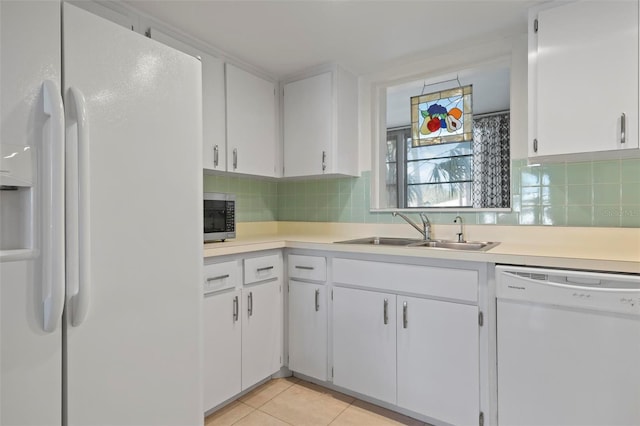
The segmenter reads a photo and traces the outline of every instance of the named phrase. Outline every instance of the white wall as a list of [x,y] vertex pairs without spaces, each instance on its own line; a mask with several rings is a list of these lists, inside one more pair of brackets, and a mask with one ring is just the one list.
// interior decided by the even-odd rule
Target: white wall
[[360,171],[372,170],[372,158],[378,163],[378,152],[372,148],[380,143],[373,144],[373,139],[379,137],[373,129],[375,125],[384,131],[384,111],[380,112],[376,105],[384,101],[384,88],[414,80],[423,79],[425,75],[430,74],[435,76],[453,72],[459,69],[471,68],[475,65],[490,63],[507,57],[511,57],[511,158],[527,158],[527,37],[526,32],[496,39],[458,46],[450,46],[434,51],[425,52],[421,55],[391,64],[384,68],[359,77],[359,163]]

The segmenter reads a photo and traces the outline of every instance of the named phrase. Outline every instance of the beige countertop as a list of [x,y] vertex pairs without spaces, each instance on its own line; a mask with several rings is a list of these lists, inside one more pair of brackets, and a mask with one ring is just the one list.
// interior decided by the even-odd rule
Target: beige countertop
[[[394,256],[423,257],[442,259],[536,266],[631,273],[640,273],[640,228],[570,228],[489,226],[485,225],[467,226],[466,239],[472,241],[500,241],[499,245],[486,252],[464,251],[418,247],[377,246],[334,243],[339,241],[370,236],[384,236],[420,238],[409,226],[366,224],[342,224],[279,222],[239,224],[238,239],[204,245],[204,258],[284,248],[318,250],[348,253],[361,253]],[[434,238],[452,239],[448,233],[455,234],[456,228],[441,224]]]

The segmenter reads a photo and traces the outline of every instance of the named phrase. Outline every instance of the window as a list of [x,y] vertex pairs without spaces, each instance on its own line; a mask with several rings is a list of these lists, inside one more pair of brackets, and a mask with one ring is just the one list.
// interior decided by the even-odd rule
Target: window
[[412,148],[411,127],[391,129],[388,133],[387,182],[389,204],[398,207],[462,207],[471,205],[472,161],[471,142],[466,142],[432,145]]
[[509,112],[502,112],[475,117],[473,125],[473,140],[469,141],[413,147],[411,137],[411,125],[387,130],[386,185],[388,206],[400,208],[504,208],[509,206],[510,193],[509,140]]
[[[377,143],[372,176],[372,208],[377,209],[509,209],[511,201],[510,192],[510,66],[508,58],[498,58],[482,64],[448,73],[428,75],[418,81],[414,78],[392,84],[381,83],[376,90],[380,95],[378,102],[385,115],[380,114],[380,127],[373,126]],[[468,99],[469,109],[462,102],[463,108],[455,107],[473,114],[464,129],[464,137],[417,141],[411,139],[416,131],[416,112],[411,99],[418,99],[420,108],[417,123],[421,136],[442,136],[435,125],[429,128],[429,122],[439,118],[441,130],[446,125],[450,134],[448,119],[453,116],[460,121],[460,129],[463,122],[447,108],[447,115],[441,115],[441,111],[430,111],[430,97],[439,94],[441,100],[453,98],[452,89],[459,90],[469,86],[473,87],[473,99]],[[426,121],[428,131],[422,131]]]

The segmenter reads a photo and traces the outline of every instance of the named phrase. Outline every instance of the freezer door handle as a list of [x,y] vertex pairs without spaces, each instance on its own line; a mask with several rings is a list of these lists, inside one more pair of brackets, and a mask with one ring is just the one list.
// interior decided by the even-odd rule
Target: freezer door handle
[[44,178],[39,180],[42,187],[42,275],[43,329],[47,332],[53,332],[57,328],[63,312],[65,292],[65,195],[64,191],[65,149],[65,123],[63,102],[59,89],[53,81],[48,80],[43,82],[43,110],[45,115],[49,117],[46,127],[48,139],[44,140],[42,148],[42,174]]
[[70,312],[71,326],[79,326],[84,320],[88,312],[90,297],[90,279],[91,275],[90,266],[91,253],[90,238],[90,199],[89,195],[90,183],[89,167],[90,151],[89,139],[90,134],[84,96],[76,87],[69,88],[67,115],[67,142],[75,140],[77,154],[67,168],[67,245],[68,249],[67,260],[67,290]]

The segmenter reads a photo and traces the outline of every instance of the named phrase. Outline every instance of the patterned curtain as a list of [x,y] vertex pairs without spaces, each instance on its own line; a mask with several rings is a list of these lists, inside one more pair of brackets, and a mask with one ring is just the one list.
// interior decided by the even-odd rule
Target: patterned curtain
[[474,169],[473,194],[473,208],[508,208],[510,203],[510,116],[509,111],[478,118],[474,117],[473,140],[473,165]]

